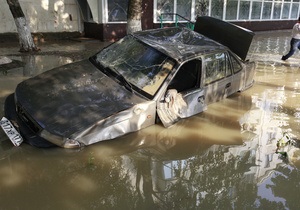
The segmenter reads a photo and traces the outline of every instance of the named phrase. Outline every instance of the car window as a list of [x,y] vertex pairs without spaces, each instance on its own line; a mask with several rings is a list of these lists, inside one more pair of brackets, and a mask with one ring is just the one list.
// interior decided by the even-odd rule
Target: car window
[[179,92],[180,92],[192,89],[199,87],[200,75],[201,64],[201,60],[197,60],[199,59],[195,60],[189,61],[182,65],[169,85],[168,89],[175,89]]
[[242,66],[241,65],[238,61],[234,56],[230,55],[233,69],[234,73],[236,73],[240,71],[241,69],[242,71]]
[[101,66],[102,66],[116,72],[133,85],[135,89],[150,98],[153,98],[156,93],[175,65],[175,61],[170,58],[164,54],[153,48],[141,42],[132,36],[126,36],[126,37],[104,49],[98,53],[95,57],[96,62],[99,62]]
[[228,55],[227,53],[223,52],[221,53],[219,53],[207,55],[204,57],[205,65],[205,74],[204,85],[207,85],[211,83],[219,80],[228,76],[232,74],[231,71]]

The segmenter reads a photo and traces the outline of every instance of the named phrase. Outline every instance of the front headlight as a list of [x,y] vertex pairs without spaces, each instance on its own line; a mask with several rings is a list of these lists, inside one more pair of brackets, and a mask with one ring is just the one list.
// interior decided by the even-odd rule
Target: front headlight
[[81,145],[78,141],[67,138],[67,140],[66,138],[62,146],[62,147],[70,149],[77,148],[81,147]]
[[69,149],[82,147],[84,145],[82,145],[76,140],[71,139],[62,137],[60,136],[54,135],[45,130],[42,130],[41,134],[40,134],[42,138],[43,138],[48,141],[60,147],[67,148]]

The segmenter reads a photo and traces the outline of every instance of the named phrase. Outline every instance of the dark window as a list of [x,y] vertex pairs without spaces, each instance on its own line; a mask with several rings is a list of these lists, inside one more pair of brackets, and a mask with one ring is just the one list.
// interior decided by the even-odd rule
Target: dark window
[[179,92],[185,91],[191,89],[193,89],[199,87],[200,75],[199,73],[201,68],[201,60],[193,60],[191,61],[186,62],[188,63],[183,64],[173,79],[169,86],[169,89],[175,89]]
[[127,14],[128,0],[109,0],[108,2],[107,0],[108,6],[108,21],[110,22],[127,21]]

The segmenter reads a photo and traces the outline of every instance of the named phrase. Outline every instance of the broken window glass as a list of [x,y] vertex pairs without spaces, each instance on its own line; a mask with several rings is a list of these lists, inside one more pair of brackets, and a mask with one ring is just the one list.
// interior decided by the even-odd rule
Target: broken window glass
[[197,60],[199,59],[195,60],[189,61],[182,65],[181,67],[176,74],[169,86],[168,89],[175,89],[179,92],[180,92],[196,88],[199,86],[200,76],[201,64],[201,60]]
[[167,56],[153,48],[139,41],[132,36],[128,36],[111,45],[96,55],[96,60],[103,66],[121,75],[129,82],[140,90],[142,90],[151,96],[154,96],[165,79],[173,68],[175,62]]

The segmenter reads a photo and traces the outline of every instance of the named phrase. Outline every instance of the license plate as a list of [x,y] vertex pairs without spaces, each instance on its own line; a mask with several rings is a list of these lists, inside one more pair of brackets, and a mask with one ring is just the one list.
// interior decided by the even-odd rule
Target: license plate
[[1,126],[3,130],[11,141],[15,146],[19,146],[23,141],[23,139],[22,137],[12,124],[7,118],[3,117],[0,122],[0,126]]

